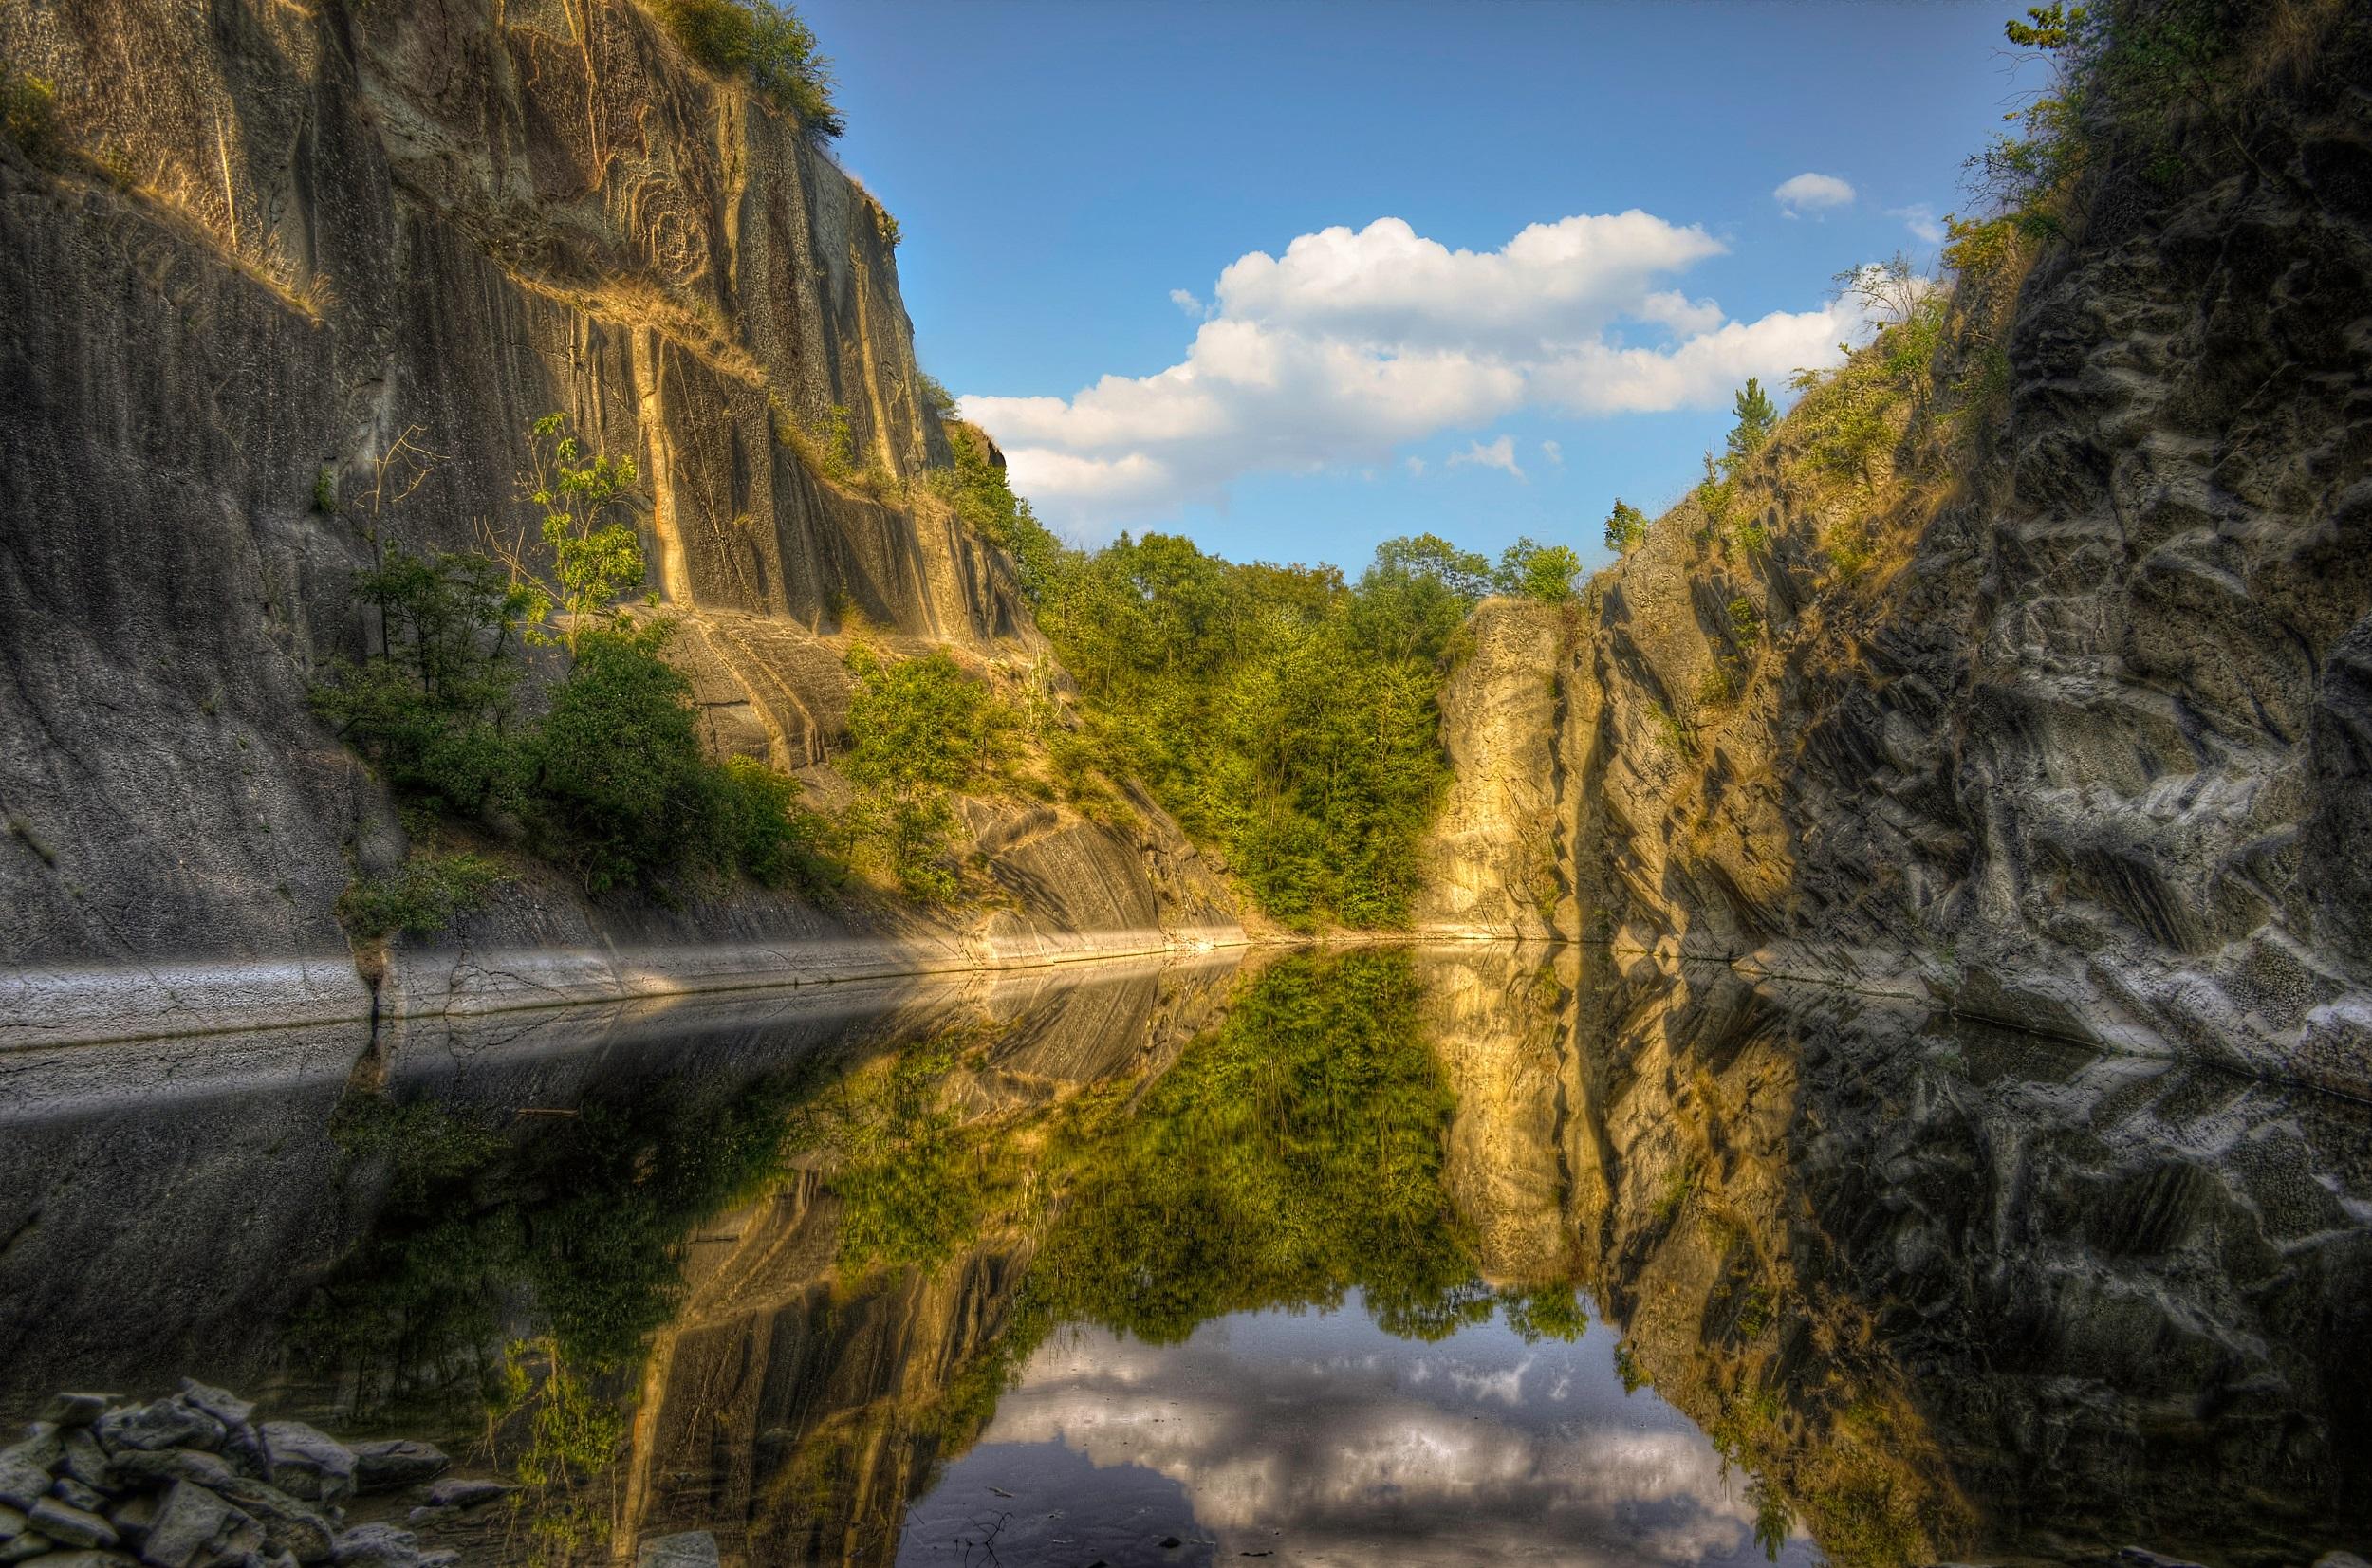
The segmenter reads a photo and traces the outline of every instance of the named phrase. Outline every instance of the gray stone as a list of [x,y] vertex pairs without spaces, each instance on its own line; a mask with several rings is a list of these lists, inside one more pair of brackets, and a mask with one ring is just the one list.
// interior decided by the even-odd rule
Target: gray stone
[[203,1488],[185,1482],[176,1482],[158,1507],[139,1556],[152,1568],[186,1568],[201,1559],[219,1561],[232,1537],[245,1532],[262,1538],[248,1516]]
[[232,1473],[211,1488],[253,1518],[262,1529],[265,1545],[274,1551],[286,1551],[305,1564],[325,1561],[331,1554],[332,1523],[323,1513],[267,1483]]
[[112,1469],[119,1484],[128,1485],[162,1485],[178,1480],[218,1489],[234,1479],[234,1472],[220,1456],[203,1450],[170,1448],[156,1451],[127,1450],[112,1460]]
[[359,1492],[369,1493],[393,1489],[433,1480],[450,1467],[449,1457],[431,1444],[404,1439],[390,1439],[354,1445],[355,1479]]
[[111,1456],[130,1450],[151,1451],[172,1448],[218,1448],[226,1436],[223,1424],[208,1413],[176,1400],[158,1400],[148,1405],[109,1411],[95,1423],[94,1431]]
[[335,1504],[355,1495],[356,1454],[351,1449],[306,1423],[289,1421],[266,1422],[262,1429],[270,1482],[290,1495],[305,1500]]
[[481,1505],[515,1489],[511,1485],[495,1481],[477,1479],[451,1478],[437,1483],[430,1491],[428,1501],[430,1507],[466,1509]]
[[88,1430],[70,1427],[60,1433],[61,1456],[52,1472],[102,1492],[112,1489],[114,1483],[111,1465],[105,1451]]
[[17,1454],[13,1449],[0,1453],[0,1503],[17,1508],[27,1508],[49,1491],[53,1479],[47,1468]]
[[55,1498],[44,1498],[27,1512],[30,1527],[63,1545],[70,1547],[111,1547],[120,1540],[115,1528],[103,1516]]
[[27,1527],[27,1519],[22,1511],[14,1506],[0,1504],[0,1543],[11,1540],[23,1533]]
[[0,1543],[0,1564],[12,1564],[46,1555],[51,1552],[55,1543],[39,1532],[28,1530],[9,1540]]
[[54,1551],[28,1560],[29,1564],[44,1568],[138,1568],[137,1559],[123,1553],[106,1549],[83,1548]]
[[157,1493],[142,1492],[118,1502],[105,1511],[125,1543],[136,1547],[144,1541],[160,1506],[160,1498]]
[[40,1419],[63,1429],[88,1427],[119,1400],[119,1395],[89,1393],[62,1393],[52,1396],[43,1410]]
[[228,1391],[184,1378],[177,1397],[180,1402],[213,1416],[228,1429],[250,1423],[255,1407],[253,1403],[240,1398]]
[[423,1557],[416,1535],[386,1522],[364,1523],[337,1537],[331,1560],[340,1568],[419,1568]]
[[720,1555],[713,1535],[706,1531],[693,1531],[647,1539],[639,1544],[636,1560],[637,1568],[719,1568]]
[[52,1496],[75,1507],[93,1512],[102,1511],[107,1499],[97,1489],[66,1476],[61,1476],[53,1484]]

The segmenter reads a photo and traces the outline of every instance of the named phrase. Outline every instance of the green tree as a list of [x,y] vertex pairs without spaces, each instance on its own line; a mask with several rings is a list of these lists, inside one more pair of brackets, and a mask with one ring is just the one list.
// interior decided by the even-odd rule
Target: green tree
[[585,454],[569,427],[569,415],[555,412],[536,421],[531,432],[532,472],[528,500],[542,509],[541,536],[551,552],[556,586],[531,575],[525,580],[543,597],[538,620],[555,605],[569,618],[564,638],[574,653],[584,625],[598,617],[614,616],[617,597],[642,581],[645,563],[636,529],[610,516],[639,478],[632,455]]
[[1577,553],[1565,544],[1544,545],[1527,536],[1521,537],[1503,552],[1495,579],[1498,590],[1552,603],[1565,603],[1574,597],[1576,581],[1582,573],[1582,563]]
[[992,773],[1010,720],[986,686],[967,675],[943,648],[918,658],[891,660],[862,645],[846,656],[856,682],[848,715],[849,748],[841,760],[842,770],[861,793],[853,831],[878,850],[901,887],[913,896],[936,901],[953,897],[958,885],[948,858],[955,819],[949,797]]
[[313,710],[380,768],[389,784],[469,815],[508,805],[516,784],[517,700],[521,671],[515,653],[534,607],[532,594],[509,582],[499,563],[476,554],[418,554],[390,544],[378,565],[354,576],[354,596],[378,616],[382,651],[360,663],[335,658],[309,694]]
[[1728,457],[1733,464],[1751,456],[1769,441],[1779,421],[1779,411],[1760,386],[1758,378],[1750,377],[1745,385],[1733,397],[1733,412],[1736,422],[1727,437]]
[[1362,639],[1380,654],[1395,658],[1429,660],[1438,657],[1475,603],[1490,591],[1492,578],[1489,560],[1430,533],[1386,540],[1377,546],[1373,563],[1362,576],[1352,597],[1352,618]]
[[637,625],[589,628],[577,636],[572,669],[552,692],[551,710],[530,746],[533,815],[549,842],[582,876],[588,891],[655,883],[697,858],[713,858],[717,840],[711,767],[701,747],[689,678],[659,656],[674,627],[661,619]]
[[1642,511],[1617,498],[1605,524],[1604,536],[1606,547],[1624,556],[1645,541],[1650,521]]
[[833,101],[833,77],[813,32],[790,7],[776,0],[655,0],[654,9],[683,48],[698,64],[718,75],[741,75],[778,107],[795,116],[805,135],[819,147],[843,135],[846,122]]

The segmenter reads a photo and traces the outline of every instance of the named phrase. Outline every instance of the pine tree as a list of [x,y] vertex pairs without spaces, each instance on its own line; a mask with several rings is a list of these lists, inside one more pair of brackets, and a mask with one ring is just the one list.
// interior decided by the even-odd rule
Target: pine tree
[[1728,451],[1733,460],[1741,460],[1751,455],[1768,442],[1778,421],[1779,411],[1761,388],[1757,378],[1750,377],[1745,386],[1733,398],[1733,411],[1737,423],[1727,438]]

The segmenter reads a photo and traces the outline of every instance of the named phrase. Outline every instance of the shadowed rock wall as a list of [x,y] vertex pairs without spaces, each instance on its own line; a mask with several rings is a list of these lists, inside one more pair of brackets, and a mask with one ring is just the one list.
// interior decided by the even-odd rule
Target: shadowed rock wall
[[[713,745],[803,769],[825,764],[844,718],[843,620],[900,645],[951,642],[975,662],[1041,652],[1006,561],[910,479],[949,459],[945,432],[922,398],[885,215],[868,194],[744,84],[704,76],[627,0],[287,5],[252,0],[45,0],[0,9],[0,55],[57,83],[63,157],[43,167],[0,157],[0,962],[26,967],[317,958],[338,1006],[352,1006],[333,905],[352,868],[389,864],[402,844],[382,794],[305,709],[306,685],[324,657],[364,646],[347,589],[370,521],[414,546],[463,547],[522,528],[526,427],[545,412],[567,411],[590,446],[638,459],[634,517]],[[1157,808],[1134,838],[1076,818],[1018,826],[993,806],[974,825],[1036,846],[1010,874],[1027,946],[1058,947],[1073,932],[1232,925],[1224,897]],[[470,945],[517,947],[549,939],[711,942],[846,928],[762,899],[711,911],[589,909],[561,890],[463,932]],[[837,408],[881,500],[819,479],[786,439],[825,428]],[[426,464],[375,467],[408,439]],[[1151,877],[1140,839],[1169,863]]]

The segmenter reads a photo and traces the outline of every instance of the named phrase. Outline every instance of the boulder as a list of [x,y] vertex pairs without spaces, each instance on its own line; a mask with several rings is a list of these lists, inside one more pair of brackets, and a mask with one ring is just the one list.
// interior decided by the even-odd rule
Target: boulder
[[137,1547],[144,1541],[159,1509],[161,1501],[158,1493],[141,1492],[117,1502],[104,1511],[127,1545]]
[[136,1559],[118,1551],[90,1548],[53,1551],[29,1560],[43,1568],[139,1568]]
[[62,1393],[53,1396],[44,1408],[40,1419],[63,1429],[88,1427],[120,1399],[118,1395],[91,1393]]
[[271,1484],[295,1498],[335,1505],[355,1494],[357,1457],[353,1450],[306,1423],[290,1421],[266,1422],[261,1430]]
[[59,1476],[53,1484],[52,1496],[75,1507],[93,1512],[102,1512],[106,1503],[106,1497],[96,1488],[83,1484],[68,1476]]
[[50,1554],[55,1544],[46,1537],[35,1531],[27,1530],[11,1540],[0,1542],[0,1564],[13,1564]]
[[141,1548],[140,1559],[152,1568],[191,1568],[194,1563],[234,1560],[245,1552],[231,1550],[244,1539],[246,1550],[262,1545],[262,1533],[250,1517],[203,1488],[185,1482],[176,1482],[158,1507]]
[[515,1489],[511,1485],[490,1480],[453,1478],[437,1483],[430,1491],[428,1502],[430,1507],[463,1509],[478,1506]]
[[93,1426],[100,1442],[112,1456],[130,1450],[151,1451],[177,1447],[211,1450],[220,1448],[227,1431],[223,1424],[211,1414],[180,1401],[170,1399],[106,1412]]
[[110,1465],[118,1485],[132,1486],[161,1486],[176,1481],[187,1481],[202,1486],[219,1488],[234,1480],[234,1472],[219,1455],[196,1449],[169,1448],[158,1450],[128,1450],[115,1458]]
[[113,1489],[115,1482],[108,1455],[88,1430],[81,1428],[68,1428],[60,1432],[61,1458],[53,1468],[55,1474],[102,1492]]
[[270,1485],[249,1477],[231,1474],[213,1490],[255,1519],[263,1533],[266,1547],[274,1552],[287,1552],[303,1564],[327,1561],[332,1550],[332,1526],[321,1512]]
[[713,1534],[706,1531],[695,1531],[652,1538],[641,1541],[637,1556],[635,1568],[719,1568],[720,1555]]
[[21,1509],[28,1507],[41,1497],[46,1495],[54,1480],[46,1468],[0,1453],[0,1504]]
[[30,1528],[65,1547],[113,1547],[120,1539],[113,1526],[103,1516],[53,1497],[41,1500],[26,1512]]
[[26,1516],[21,1510],[11,1505],[0,1504],[0,1544],[13,1540],[24,1532],[28,1526]]
[[332,1559],[338,1568],[445,1568],[458,1559],[457,1552],[422,1550],[415,1534],[387,1523],[376,1522],[356,1527],[338,1536]]
[[227,1428],[250,1424],[255,1408],[254,1403],[240,1398],[228,1391],[184,1378],[178,1397],[180,1402],[213,1416]]
[[360,1493],[374,1493],[431,1481],[451,1467],[449,1457],[431,1444],[402,1439],[391,1439],[355,1445],[355,1483]]

